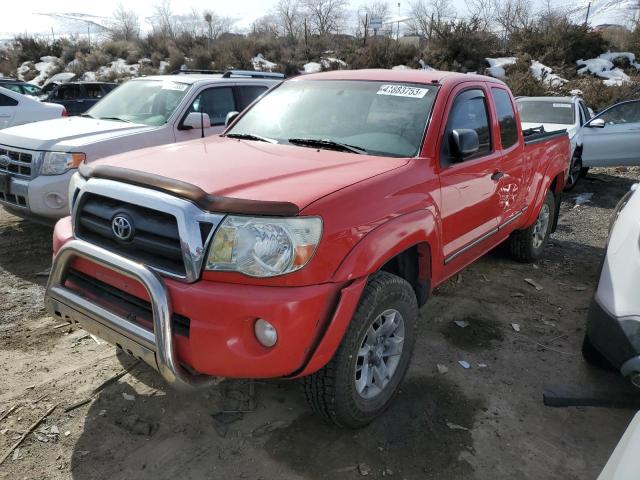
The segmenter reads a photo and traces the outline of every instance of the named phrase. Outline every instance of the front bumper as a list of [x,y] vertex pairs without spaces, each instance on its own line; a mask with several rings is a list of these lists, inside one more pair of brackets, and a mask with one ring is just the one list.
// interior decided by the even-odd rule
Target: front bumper
[[38,219],[52,222],[68,215],[68,187],[70,179],[75,170],[73,170],[61,175],[39,176],[31,179],[15,176],[11,176],[9,186],[10,190],[8,195],[1,195],[0,204],[20,217]]
[[590,341],[601,354],[625,376],[640,372],[640,317],[635,316],[625,317],[617,317],[607,311],[595,297],[592,301],[588,315],[587,326],[587,335]]
[[[355,309],[364,285],[364,279],[345,284],[328,283],[303,287],[275,287],[221,283],[202,280],[189,284],[161,277],[149,268],[81,240],[68,240],[71,225],[65,219],[57,224],[54,236],[54,248],[57,252],[45,298],[46,307],[51,315],[80,323],[83,328],[143,360],[157,370],[168,383],[181,387],[196,386],[206,383],[206,376],[237,378],[273,378],[306,375],[322,367],[332,356]],[[93,279],[119,292],[125,292],[135,300],[126,304],[108,304],[106,290],[95,292],[80,289],[66,278],[78,275]],[[271,348],[263,347],[254,336],[254,323],[259,318],[264,318],[274,325],[278,332],[278,342]],[[151,312],[146,323],[135,314],[133,307],[140,302],[148,302]],[[186,320],[188,327],[186,333],[177,331],[176,316]]]

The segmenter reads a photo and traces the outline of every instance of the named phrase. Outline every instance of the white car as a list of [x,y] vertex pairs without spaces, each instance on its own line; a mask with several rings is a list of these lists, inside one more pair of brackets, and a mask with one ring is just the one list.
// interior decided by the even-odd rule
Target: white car
[[53,120],[0,130],[0,205],[19,216],[50,222],[68,215],[68,186],[70,178],[79,164],[108,156],[143,148],[184,141],[222,132],[228,114],[242,110],[268,89],[281,81],[283,75],[258,72],[231,71],[217,74],[185,74],[143,77],[130,80],[111,92],[82,116]]
[[0,85],[0,129],[4,129],[13,126],[25,124],[64,117],[68,114],[63,106],[54,104],[41,102],[36,99],[2,87]]
[[600,366],[613,367],[618,370],[636,386],[640,388],[640,297],[638,290],[640,283],[640,210],[640,189],[636,183],[620,202],[614,213],[604,260],[597,288],[588,313],[587,328],[583,344],[583,356],[587,362]]
[[565,190],[570,190],[575,186],[580,177],[584,172],[581,158],[576,150],[577,144],[576,135],[582,126],[586,124],[591,118],[592,114],[582,98],[578,96],[572,97],[516,97],[516,102],[523,130],[542,127],[547,132],[562,130],[566,130],[570,139],[570,166],[568,176],[566,181]]
[[637,455],[640,450],[640,413],[636,413],[616,447],[597,480],[637,480],[640,472],[640,457]]

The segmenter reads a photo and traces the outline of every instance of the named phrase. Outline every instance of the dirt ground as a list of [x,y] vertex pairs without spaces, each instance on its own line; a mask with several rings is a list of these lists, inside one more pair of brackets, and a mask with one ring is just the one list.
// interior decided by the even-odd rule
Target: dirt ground
[[[0,459],[28,427],[51,407],[60,404],[0,467],[0,479],[273,479],[353,479],[358,477],[412,479],[595,479],[625,429],[634,411],[597,408],[552,408],[542,405],[543,389],[561,386],[590,391],[617,387],[617,375],[586,366],[579,354],[586,316],[604,246],[611,213],[620,197],[640,178],[640,169],[596,170],[563,200],[559,225],[543,260],[536,266],[514,263],[499,247],[438,289],[422,312],[422,322],[412,366],[396,402],[382,418],[359,432],[342,431],[323,424],[308,412],[297,382],[226,382],[210,390],[186,396],[167,389],[152,369],[116,354],[111,345],[99,344],[81,330],[57,327],[59,322],[47,316],[41,305],[46,277],[37,275],[49,267],[51,229],[23,221],[3,211],[0,215],[0,419],[13,405],[18,407],[0,422]],[[124,369],[131,371],[93,395],[93,390]],[[589,203],[576,206],[577,194],[594,193]],[[67,408],[86,399],[91,401],[65,413]],[[542,286],[539,291],[523,279],[530,278]],[[448,366],[448,373],[439,373],[436,364]],[[464,370],[457,361],[466,360],[472,367]],[[453,322],[468,321],[466,329]]]

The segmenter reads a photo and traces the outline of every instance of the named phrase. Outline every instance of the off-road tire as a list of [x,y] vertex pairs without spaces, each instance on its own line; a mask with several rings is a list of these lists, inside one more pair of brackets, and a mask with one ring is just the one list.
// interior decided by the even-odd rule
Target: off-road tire
[[[539,216],[534,223],[526,229],[514,231],[509,238],[509,246],[512,257],[519,262],[528,263],[534,262],[540,258],[549,236],[553,227],[556,212],[555,205],[555,198],[553,192],[548,191],[543,204],[540,210]],[[544,209],[545,205],[548,207],[549,216],[543,242],[537,246],[534,243],[535,227],[538,220]]]
[[587,334],[585,334],[582,345],[582,355],[584,360],[590,365],[608,370],[615,370],[614,366],[611,364],[601,352],[597,350],[590,340]]
[[[313,411],[326,421],[344,428],[356,429],[365,426],[387,409],[396,393],[409,365],[415,343],[417,326],[418,308],[416,296],[410,284],[402,278],[386,272],[378,272],[368,281],[354,315],[338,349],[329,363],[319,371],[303,379],[303,387],[306,399]],[[369,399],[362,398],[356,390],[355,371],[358,350],[367,330],[377,317],[387,309],[395,309],[401,314],[404,322],[404,343],[396,369],[386,386],[376,397]]]
[[588,167],[582,167],[581,172],[581,177],[585,178],[591,168]]

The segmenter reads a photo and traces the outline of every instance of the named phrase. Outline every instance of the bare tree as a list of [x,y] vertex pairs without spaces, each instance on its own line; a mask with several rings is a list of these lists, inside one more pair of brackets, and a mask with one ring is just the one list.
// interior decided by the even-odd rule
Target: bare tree
[[532,3],[528,0],[493,0],[493,5],[496,23],[503,28],[504,32],[509,36],[518,30],[531,27],[535,19],[532,9]]
[[302,8],[299,0],[279,0],[276,4],[273,10],[273,15],[278,23],[283,35],[289,39],[292,43],[300,34],[302,29]]
[[163,36],[175,39],[176,33],[176,24],[171,5],[171,0],[161,0],[153,6],[154,14],[152,17],[152,27]]
[[466,0],[466,5],[467,11],[472,19],[478,21],[482,28],[487,29],[493,24],[495,19],[494,4],[492,0]]
[[218,39],[222,34],[230,32],[235,22],[232,18],[225,16],[221,16],[210,10],[206,10],[203,14],[203,17],[207,26],[207,34],[210,41]]
[[123,4],[119,3],[113,14],[113,19],[110,27],[112,39],[117,40],[119,39],[129,41],[136,39],[139,35],[140,31],[139,17],[133,10],[126,10]]
[[346,8],[349,4],[349,0],[302,0],[302,2],[309,25],[315,32],[321,36],[325,36],[330,33],[335,33],[338,31],[346,17]]
[[410,24],[412,29],[417,33],[431,40],[434,34],[441,35],[446,24],[455,20],[456,11],[447,0],[417,0],[411,4],[411,15],[412,19]]

